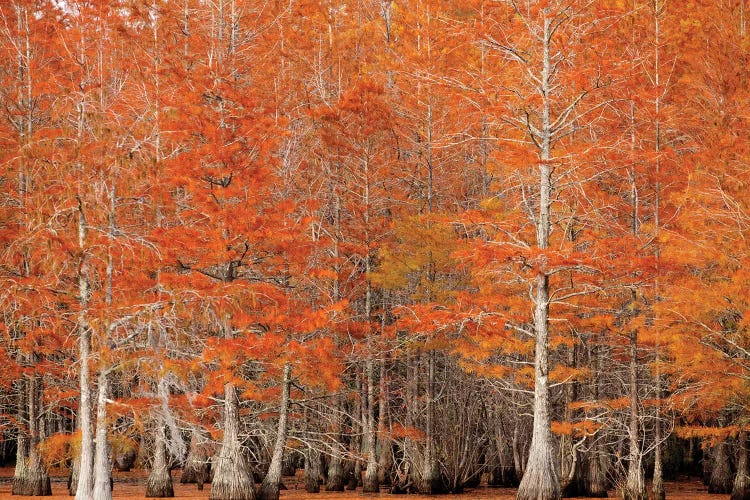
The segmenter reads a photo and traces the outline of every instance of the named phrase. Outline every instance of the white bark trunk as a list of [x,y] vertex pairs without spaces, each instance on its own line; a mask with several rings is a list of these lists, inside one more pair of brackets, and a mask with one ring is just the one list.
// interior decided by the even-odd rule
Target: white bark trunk
[[[534,289],[535,378],[534,401],[534,421],[529,456],[517,496],[518,500],[555,500],[561,498],[561,494],[550,424],[549,403],[549,283],[546,260],[542,257],[538,263],[539,272],[536,277]],[[551,19],[547,8],[545,9],[541,82],[542,114],[539,174],[539,205],[536,220],[537,246],[541,251],[548,248],[551,229],[551,195],[552,187],[551,150],[552,133],[550,117],[551,101],[550,95],[551,89]]]
[[110,449],[108,438],[107,409],[106,407],[109,390],[109,383],[107,371],[103,370],[99,373],[98,380],[96,434],[95,454],[94,463],[94,487],[93,496],[94,500],[112,500],[112,495]]
[[279,488],[281,480],[284,450],[286,445],[288,413],[290,400],[291,365],[287,363],[284,367],[283,376],[281,400],[277,430],[277,434],[270,465],[259,491],[259,500],[278,500],[279,496]]
[[225,387],[224,418],[224,435],[221,449],[215,460],[215,470],[209,500],[255,500],[254,482],[242,453],[239,437],[239,416],[236,392],[234,386],[228,383]]
[[79,265],[79,299],[81,306],[78,318],[79,340],[79,387],[80,393],[78,418],[81,434],[79,469],[75,500],[91,500],[93,492],[93,470],[94,452],[91,407],[91,386],[89,360],[90,356],[91,331],[87,322],[88,290],[87,266],[85,252],[86,230],[86,220],[82,201],[79,199],[79,212],[78,229],[79,249],[81,253],[81,261]]

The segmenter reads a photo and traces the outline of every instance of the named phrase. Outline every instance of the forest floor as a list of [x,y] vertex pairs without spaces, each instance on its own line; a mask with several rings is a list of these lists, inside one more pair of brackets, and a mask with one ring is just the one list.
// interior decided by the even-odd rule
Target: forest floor
[[[385,489],[379,494],[363,494],[359,492],[328,493],[310,494],[305,492],[300,473],[296,478],[284,478],[284,483],[290,489],[281,491],[281,500],[300,500],[304,499],[327,500],[360,500],[364,498],[390,498],[394,500],[401,498],[405,500],[473,499],[515,500],[515,489],[484,487],[468,490],[460,495],[389,495]],[[708,494],[705,486],[696,478],[686,478],[682,480],[665,482],[667,499],[676,500],[728,500],[730,495],[720,495]],[[114,500],[145,500],[145,470],[134,470],[126,473],[115,472],[113,496]],[[15,497],[11,495],[11,480],[14,468],[0,468],[0,500],[21,498],[55,500],[71,500],[66,487],[67,471],[52,471],[52,485],[53,497]],[[204,491],[198,491],[195,484],[183,484],[179,483],[180,471],[174,471],[173,475],[175,498],[209,499],[210,484],[206,484]],[[610,492],[610,497],[617,498],[616,492]],[[575,497],[580,499],[586,497]]]

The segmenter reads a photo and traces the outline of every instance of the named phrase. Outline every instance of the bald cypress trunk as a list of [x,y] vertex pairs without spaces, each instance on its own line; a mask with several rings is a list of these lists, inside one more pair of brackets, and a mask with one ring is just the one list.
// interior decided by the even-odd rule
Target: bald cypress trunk
[[228,382],[225,386],[224,415],[224,435],[220,452],[214,461],[215,465],[211,491],[209,500],[255,500],[255,492],[253,479],[250,473],[241,449],[239,438],[239,417],[237,397],[234,386]]
[[434,421],[435,375],[435,351],[430,351],[426,354],[427,370],[427,377],[425,387],[426,391],[425,396],[425,422],[424,455],[423,466],[421,472],[421,480],[418,488],[421,493],[428,494],[434,494],[439,493],[442,489],[438,468],[435,450]]
[[747,434],[747,430],[741,430],[738,437],[739,451],[737,469],[737,473],[734,480],[733,487],[730,500],[750,500],[750,468],[748,464]]
[[630,334],[630,356],[629,377],[630,407],[628,472],[622,495],[624,500],[647,500],[648,498],[642,461],[642,452],[640,448],[640,419],[638,389],[638,369],[637,356],[638,352],[637,329]]
[[305,489],[306,493],[320,493],[320,483],[321,485],[320,476],[321,472],[320,467],[320,452],[311,446],[308,446],[305,456],[305,467],[304,471]]
[[27,431],[22,425],[27,419],[27,392],[26,385],[27,380],[24,376],[16,381],[16,386],[18,391],[17,402],[17,417],[19,425],[17,432],[16,462],[12,484],[12,495],[25,495],[27,475],[29,450],[29,437]]
[[146,497],[174,497],[173,484],[167,458],[165,427],[161,417],[158,417],[154,430],[154,447],[151,471],[147,479],[146,486]]
[[281,403],[279,411],[279,417],[277,429],[277,434],[270,465],[265,477],[261,485],[258,496],[259,500],[278,500],[282,471],[284,451],[286,443],[287,433],[287,424],[290,399],[291,365],[287,363],[284,367],[283,373]]
[[344,470],[342,460],[342,454],[340,448],[341,444],[340,440],[341,436],[343,404],[341,400],[341,395],[335,395],[335,402],[332,433],[335,441],[332,446],[327,473],[326,491],[344,491],[345,481]]
[[727,443],[722,439],[714,448],[712,467],[708,488],[709,493],[716,494],[726,494],[732,492],[732,480],[731,469],[729,461],[729,457],[726,449]]
[[[42,461],[37,449],[42,433],[40,424],[42,395],[41,386],[41,378],[37,375],[33,375],[26,380],[28,417],[28,454],[20,476],[14,478],[12,490],[13,495],[36,496],[48,496],[52,494],[50,479],[45,465]],[[32,363],[36,361],[32,355]]]
[[[517,495],[517,500],[557,500],[561,498],[561,494],[551,428],[549,389],[549,279],[546,260],[541,256],[537,264],[538,270],[533,286],[533,299],[534,313],[533,320],[535,343],[534,372],[534,401],[532,438],[527,462]],[[539,198],[536,216],[534,222],[536,230],[536,246],[542,251],[548,249],[551,230],[552,180],[552,148],[551,95],[553,88],[552,80],[553,63],[551,53],[552,38],[554,31],[552,25],[553,20],[548,8],[543,11],[542,53],[540,87],[542,101],[541,110],[541,127],[539,137]]]
[[193,428],[191,436],[191,444],[180,481],[182,483],[196,483],[199,490],[202,490],[204,483],[208,481],[209,471],[209,458],[204,447],[201,442],[203,438],[200,430]]
[[94,470],[94,500],[112,500],[112,483],[110,455],[110,447],[108,439],[107,408],[106,408],[109,389],[109,379],[107,370],[103,370],[99,373],[98,380],[97,413],[96,424],[96,436]]

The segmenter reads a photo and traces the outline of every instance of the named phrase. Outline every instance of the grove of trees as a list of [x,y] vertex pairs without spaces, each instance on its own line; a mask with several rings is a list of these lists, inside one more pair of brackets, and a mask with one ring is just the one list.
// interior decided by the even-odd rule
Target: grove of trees
[[277,500],[285,473],[304,466],[306,491],[460,492],[486,479],[491,485],[518,486],[518,500],[554,500],[570,495],[603,496],[614,489],[626,500],[664,499],[664,479],[687,473],[702,475],[710,491],[750,500],[750,135],[750,39],[745,0],[193,0],[4,0],[0,7],[0,459],[15,465],[14,495],[50,495],[50,467],[70,469],[69,493],[79,500],[110,500],[112,469],[148,468],[147,497],[173,497],[172,468],[182,468],[182,481],[211,484],[211,500]]

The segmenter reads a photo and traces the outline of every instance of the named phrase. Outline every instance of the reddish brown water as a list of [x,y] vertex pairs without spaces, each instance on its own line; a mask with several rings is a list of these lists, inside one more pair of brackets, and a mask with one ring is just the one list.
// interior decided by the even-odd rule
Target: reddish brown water
[[[310,494],[306,493],[299,477],[294,479],[286,478],[284,482],[290,489],[281,492],[281,500],[300,500],[304,499],[323,500],[360,500],[364,498],[383,498],[411,500],[437,500],[442,499],[463,500],[480,499],[515,500],[515,490],[510,488],[492,488],[482,487],[470,490],[461,495],[409,495],[397,496],[383,492],[379,494],[363,494],[359,492],[329,493]],[[128,473],[115,473],[114,500],[145,500],[145,471],[136,470]],[[71,500],[66,487],[66,471],[53,471],[52,476],[53,497],[15,497],[11,495],[10,479],[13,473],[13,468],[2,468],[0,472],[0,499],[17,499],[22,498],[56,500]],[[727,500],[730,495],[709,495],[701,482],[693,479],[666,483],[667,499],[682,500]],[[176,498],[208,499],[211,485],[206,485],[204,491],[198,491],[196,485],[184,485],[179,483],[179,473],[177,470],[173,475]],[[611,492],[610,497],[616,497],[615,493]]]

